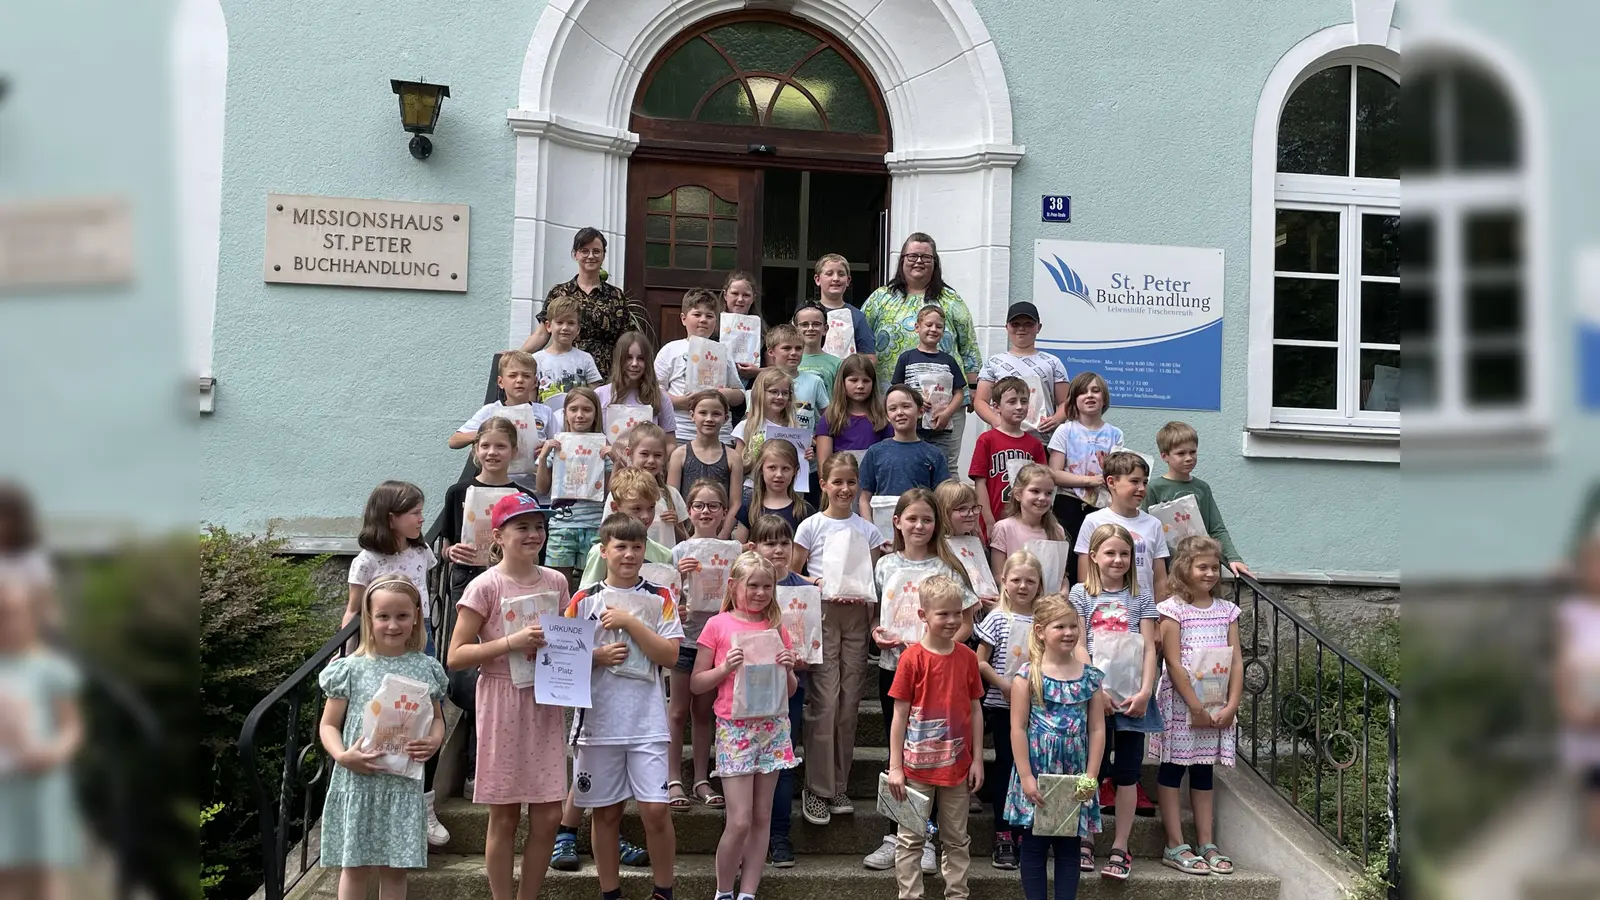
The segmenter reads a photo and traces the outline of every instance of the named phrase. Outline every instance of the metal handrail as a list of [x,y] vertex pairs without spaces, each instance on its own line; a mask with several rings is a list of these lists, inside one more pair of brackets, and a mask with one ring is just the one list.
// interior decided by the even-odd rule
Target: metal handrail
[[[1240,575],[1234,581],[1234,600],[1250,617],[1250,634],[1241,626],[1241,644],[1245,645],[1243,680],[1250,715],[1240,717],[1240,737],[1249,741],[1248,751],[1237,755],[1314,826],[1359,857],[1363,866],[1370,865],[1371,804],[1369,751],[1373,742],[1374,698],[1380,701],[1385,756],[1386,874],[1391,900],[1401,897],[1399,841],[1399,690],[1278,599],[1250,575]],[[1361,787],[1359,844],[1346,830],[1345,774],[1358,767]],[[1361,725],[1359,737],[1344,727],[1350,680],[1358,679]],[[1341,719],[1332,729],[1324,729],[1325,697],[1330,687],[1337,693],[1332,709]],[[1332,771],[1333,808],[1331,824],[1324,810],[1324,769]],[[1311,778],[1309,805],[1303,796],[1303,778]],[[1263,619],[1269,616],[1268,647],[1263,647]],[[1301,664],[1315,667],[1308,684]],[[1303,743],[1310,749],[1310,762],[1304,762]],[[1280,757],[1286,757],[1284,773],[1280,773]],[[1280,774],[1287,775],[1288,788],[1280,781]],[[1315,767],[1303,773],[1302,765]]]
[[[293,823],[290,806],[296,778],[309,754],[317,751],[316,727],[311,728],[311,741],[303,746],[297,745],[303,692],[307,684],[315,685],[315,674],[334,658],[344,655],[346,647],[359,633],[361,623],[358,616],[344,626],[290,676],[256,705],[245,719],[238,740],[238,745],[258,808],[262,851],[265,900],[281,900],[293,884],[285,884],[285,872]],[[266,715],[286,699],[289,705],[285,736],[280,796],[274,801],[263,782],[257,755],[258,732]],[[310,869],[308,838],[313,820],[313,787],[326,775],[330,760],[323,759],[313,779],[306,781],[301,823],[301,866],[295,882]]]

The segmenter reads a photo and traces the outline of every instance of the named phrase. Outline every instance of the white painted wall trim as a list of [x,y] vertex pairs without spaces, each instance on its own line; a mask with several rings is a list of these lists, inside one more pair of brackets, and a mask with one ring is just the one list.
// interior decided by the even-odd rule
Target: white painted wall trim
[[1280,115],[1293,90],[1330,60],[1338,59],[1365,62],[1397,74],[1400,60],[1401,34],[1398,28],[1387,28],[1382,45],[1363,41],[1363,33],[1377,13],[1375,0],[1352,0],[1358,21],[1324,28],[1301,41],[1283,55],[1268,76],[1259,98],[1252,140],[1250,244],[1250,279],[1247,410],[1244,449],[1245,456],[1395,462],[1399,459],[1399,430],[1375,429],[1368,435],[1389,445],[1384,449],[1350,440],[1348,435],[1321,434],[1303,429],[1277,429],[1272,422],[1270,387],[1273,345],[1274,242],[1277,195],[1277,146]]
[[173,161],[178,193],[180,284],[188,367],[200,380],[200,412],[210,412],[214,328],[220,245],[220,216],[228,46],[226,24],[219,0],[180,0],[173,19],[169,55],[169,77],[175,113],[176,138]]
[[[869,70],[883,94],[893,133],[893,150],[884,158],[891,171],[891,242],[898,242],[910,231],[929,230],[939,242],[946,278],[968,301],[979,329],[1000,323],[1009,296],[1011,171],[1026,149],[1013,144],[1009,92],[998,52],[972,0],[794,0],[777,3],[760,0],[551,0],[539,20],[524,59],[517,106],[507,117],[517,141],[509,344],[518,345],[531,329],[535,306],[550,286],[571,278],[570,237],[577,228],[591,224],[607,235],[612,261],[625,259],[627,159],[639,140],[628,128],[631,105],[647,66],[676,35],[709,17],[743,9],[778,9],[827,29],[848,44]],[[622,265],[613,262],[612,279],[622,287]]]

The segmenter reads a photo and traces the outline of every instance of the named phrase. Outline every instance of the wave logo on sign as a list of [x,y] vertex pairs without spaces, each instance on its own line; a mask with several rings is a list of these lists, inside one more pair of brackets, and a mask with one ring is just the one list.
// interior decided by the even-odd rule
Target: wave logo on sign
[[1079,298],[1092,309],[1096,309],[1087,287],[1081,277],[1058,256],[1054,256],[1055,265],[1041,258],[1040,261],[1049,272],[1061,292]]

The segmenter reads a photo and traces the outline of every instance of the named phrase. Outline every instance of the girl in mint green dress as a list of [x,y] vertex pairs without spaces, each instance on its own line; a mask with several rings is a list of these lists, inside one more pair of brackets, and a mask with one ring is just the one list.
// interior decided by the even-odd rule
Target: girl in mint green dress
[[375,771],[383,753],[360,747],[364,708],[374,699],[386,674],[395,674],[426,685],[433,712],[431,728],[425,738],[404,744],[404,752],[417,762],[425,761],[438,751],[445,733],[441,702],[447,690],[446,674],[438,661],[423,653],[421,594],[406,575],[391,572],[371,579],[362,602],[361,644],[353,656],[334,661],[322,673],[318,681],[327,698],[320,724],[320,741],[335,763],[323,812],[321,840],[321,865],[341,869],[339,896],[365,896],[368,877],[376,871],[382,897],[403,896],[406,869],[427,867],[426,813],[422,779]]
[[43,644],[40,628],[42,609],[29,585],[0,575],[0,896],[63,896],[59,882],[63,871],[82,863],[83,839],[69,766],[81,743],[82,725],[77,699],[80,677],[76,666]]

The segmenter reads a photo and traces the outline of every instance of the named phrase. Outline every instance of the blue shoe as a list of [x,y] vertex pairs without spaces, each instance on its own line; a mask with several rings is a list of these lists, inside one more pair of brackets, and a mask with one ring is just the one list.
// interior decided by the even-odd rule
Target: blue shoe
[[555,843],[552,850],[550,864],[551,868],[558,871],[577,871],[580,867],[580,862],[577,850],[577,837],[575,833],[563,832],[558,832]]
[[648,867],[650,863],[648,851],[644,848],[632,844],[624,839],[619,839],[619,850],[620,860],[623,865],[634,867]]

